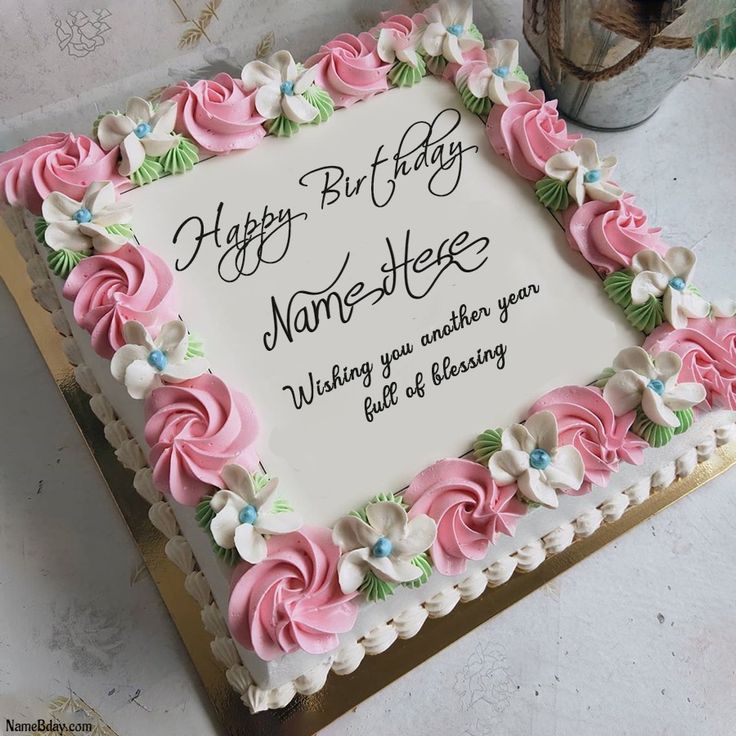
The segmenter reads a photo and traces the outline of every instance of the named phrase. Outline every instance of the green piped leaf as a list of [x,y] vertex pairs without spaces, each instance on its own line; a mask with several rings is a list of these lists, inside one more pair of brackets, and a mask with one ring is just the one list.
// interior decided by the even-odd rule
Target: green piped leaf
[[458,87],[458,91],[465,107],[471,112],[478,115],[487,115],[491,108],[491,101],[489,97],[480,98],[476,97],[469,89],[466,81],[462,81]]
[[719,26],[718,19],[713,19],[708,21],[707,25],[703,31],[695,36],[694,41],[695,52],[701,58],[718,45],[719,33]]
[[721,59],[725,59],[733,53],[736,49],[736,10],[720,20],[720,31],[718,45],[719,54]]
[[271,476],[267,474],[257,472],[252,474],[252,476],[256,492],[257,493],[261,491],[271,480]]
[[482,34],[474,23],[472,23],[468,26],[467,30],[467,34],[479,41],[484,42],[484,39]]
[[426,69],[435,76],[442,76],[447,66],[448,62],[443,56],[439,55],[439,56],[425,56]]
[[637,416],[632,426],[632,431],[643,439],[651,446],[657,448],[664,446],[671,440],[675,433],[675,430],[669,427],[659,425],[653,422],[646,416],[640,407],[637,411]]
[[421,553],[412,559],[411,563],[419,568],[422,572],[421,576],[415,580],[403,583],[404,586],[410,588],[417,588],[425,584],[429,578],[432,571],[431,564],[426,553]]
[[519,64],[513,72],[513,76],[529,85],[530,83],[529,77],[522,67]]
[[48,224],[43,217],[38,217],[34,225],[34,234],[37,241],[41,244],[45,244],[45,234]]
[[634,273],[627,269],[623,269],[612,273],[606,277],[603,283],[604,290],[610,299],[625,310],[632,304],[631,297],[631,286],[634,279]]
[[349,515],[359,518],[368,524],[366,513],[367,506],[379,502],[387,502],[399,504],[404,510],[408,510],[408,506],[404,501],[402,496],[391,493],[380,493],[375,496],[363,507],[349,512]]
[[593,384],[596,387],[601,389],[605,387],[605,386],[616,371],[611,367],[607,367],[602,371],[600,375]]
[[386,502],[396,503],[400,505],[404,510],[408,510],[408,505],[404,502],[403,496],[392,493],[379,493],[371,499],[369,503]]
[[118,235],[129,239],[133,239],[133,230],[130,224],[124,224],[123,223],[106,226],[106,231],[114,235]]
[[213,539],[212,544],[212,548],[216,555],[222,559],[227,564],[232,566],[241,561],[241,559],[235,547],[227,549],[220,546]]
[[427,72],[427,68],[424,58],[417,54],[417,66],[415,67],[410,64],[397,60],[392,67],[388,75],[389,82],[395,87],[410,87],[420,82]]
[[163,168],[159,160],[153,157],[146,156],[142,165],[134,172],[129,177],[130,181],[137,186],[143,186],[159,179],[163,173]]
[[204,496],[197,505],[195,509],[195,518],[197,522],[203,529],[208,530],[211,522],[215,515],[215,512],[212,508],[210,503],[212,498],[211,496]]
[[190,140],[185,137],[181,136],[177,145],[158,159],[164,171],[170,174],[180,174],[192,169],[199,159],[198,149]]
[[488,429],[481,433],[474,442],[473,451],[475,459],[480,463],[487,465],[490,458],[494,453],[501,449],[501,442],[502,428],[496,429]]
[[303,94],[304,99],[316,108],[319,114],[309,124],[319,124],[327,121],[332,115],[334,111],[334,103],[329,93],[313,83]]
[[48,264],[51,271],[60,278],[66,279],[75,266],[82,260],[88,256],[81,252],[64,249],[50,251],[47,257]]
[[[216,514],[210,503],[212,498],[211,496],[204,496],[197,505],[195,509],[195,518],[199,526],[211,534],[210,529],[210,525]],[[236,548],[223,548],[211,539],[212,548],[216,555],[223,560],[229,565],[234,565],[241,560]]]
[[278,137],[290,137],[297,133],[300,127],[298,123],[290,120],[285,115],[281,114],[276,118],[265,123],[264,126],[269,134]]
[[293,512],[293,507],[285,499],[281,497],[277,497],[273,503],[271,509],[272,512],[277,514],[280,513]]
[[204,357],[204,348],[203,343],[198,336],[197,336],[189,332],[187,350],[185,356],[185,361],[195,357]]
[[687,409],[674,411],[680,423],[679,427],[674,430],[674,434],[677,435],[681,434],[688,430],[692,425],[694,421],[694,413],[692,408],[685,408]]
[[535,190],[538,200],[547,208],[554,211],[562,210],[568,207],[570,199],[566,183],[550,177],[544,177],[535,184]]
[[99,124],[104,117],[108,115],[113,115],[117,113],[114,111],[108,110],[108,111],[101,113],[97,116],[93,122],[92,127],[92,138],[99,142],[98,137],[98,132]]
[[630,323],[637,329],[647,334],[651,333],[655,328],[661,324],[664,318],[664,308],[661,300],[651,295],[648,300],[640,305],[630,304],[625,310],[625,314]]
[[372,571],[368,571],[359,589],[365,596],[367,600],[371,602],[382,601],[394,593],[396,585],[382,580]]

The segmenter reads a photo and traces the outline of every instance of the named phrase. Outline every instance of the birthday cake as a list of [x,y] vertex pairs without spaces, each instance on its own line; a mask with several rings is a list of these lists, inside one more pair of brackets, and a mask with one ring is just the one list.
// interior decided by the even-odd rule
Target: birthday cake
[[136,97],[93,122],[91,135],[51,132],[0,156],[0,196],[39,302],[50,312],[76,376],[121,463],[134,472],[133,488],[150,504],[149,520],[167,539],[166,554],[183,572],[183,584],[200,605],[214,654],[250,711],[284,707],[297,693],[314,694],[330,676],[353,673],[366,655],[380,655],[397,640],[417,635],[428,617],[437,617],[538,565],[696,467],[736,435],[736,303],[703,296],[693,283],[695,256],[688,248],[668,245],[615,176],[616,158],[599,153],[593,140],[569,133],[553,102],[531,89],[513,40],[485,41],[473,22],[470,3],[444,1],[413,17],[386,14],[370,32],[340,35],[298,64],[287,50],[245,65],[238,80],[227,75],[169,87],[154,101]]

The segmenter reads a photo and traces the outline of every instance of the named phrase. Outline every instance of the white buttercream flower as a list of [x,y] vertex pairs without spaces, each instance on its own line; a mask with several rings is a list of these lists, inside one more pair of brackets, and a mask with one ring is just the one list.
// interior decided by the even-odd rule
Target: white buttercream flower
[[688,318],[701,318],[709,315],[710,307],[708,302],[696,293],[689,289],[690,278],[697,259],[694,252],[687,248],[678,246],[670,248],[663,258],[656,252],[649,250],[638,252],[632,260],[631,269],[635,275],[631,288],[632,302],[637,305],[645,303],[651,296],[662,297],[665,316],[668,322],[675,328],[686,328]]
[[155,109],[147,100],[137,97],[132,97],[128,101],[125,113],[111,113],[104,116],[99,122],[97,134],[101,147],[108,151],[119,145],[121,153],[121,161],[118,168],[120,175],[129,176],[142,166],[147,155],[153,157],[163,156],[179,143],[180,137],[173,132],[177,113],[176,103],[173,99],[163,102]]
[[408,35],[403,35],[393,28],[384,27],[379,31],[376,50],[380,59],[386,63],[392,63],[397,60],[411,66],[416,69],[418,65],[417,49],[417,45],[419,38],[419,32],[417,29]]
[[529,83],[513,75],[518,66],[518,52],[519,46],[517,40],[499,40],[486,50],[487,66],[478,73],[470,73],[467,78],[467,87],[475,97],[482,98],[488,97],[495,103],[507,106],[511,103],[508,95],[521,90],[529,90]]
[[427,9],[424,14],[428,22],[423,34],[421,42],[424,49],[428,55],[433,57],[442,56],[447,62],[460,64],[464,63],[463,52],[483,46],[483,42],[470,34],[470,28],[472,24],[472,0],[440,0],[440,2]]
[[575,142],[570,150],[560,152],[550,157],[545,165],[545,173],[550,177],[567,183],[570,196],[580,207],[584,202],[586,194],[591,199],[606,202],[617,201],[623,194],[623,190],[609,181],[617,162],[615,156],[609,156],[603,159],[599,158],[596,144],[592,139],[583,138]]
[[210,506],[216,513],[210,524],[210,528],[214,541],[221,547],[228,549],[236,548],[240,557],[247,562],[255,564],[266,558],[267,554],[267,536],[289,533],[298,530],[302,525],[301,517],[297,513],[290,511],[276,513],[266,509],[271,507],[269,503],[276,489],[278,482],[275,478],[271,480],[261,489],[257,491],[252,475],[241,467],[236,465],[226,465],[221,474],[227,488],[216,492],[210,502]]
[[343,552],[338,565],[339,583],[344,594],[358,590],[369,570],[385,582],[398,584],[415,580],[421,576],[421,569],[410,561],[431,546],[436,536],[436,524],[428,515],[420,515],[409,520],[406,512],[399,503],[382,501],[369,504],[366,509],[367,523],[355,516],[347,516],[338,520],[333,529],[333,541]]
[[88,253],[92,247],[99,253],[112,253],[129,241],[126,237],[109,233],[105,227],[113,225],[128,225],[132,219],[132,207],[129,203],[117,202],[115,187],[111,182],[93,182],[87,189],[81,203],[59,192],[51,192],[42,204],[42,215],[48,226],[44,235],[47,245],[54,250],[64,249]]
[[318,72],[318,66],[300,70],[289,51],[282,50],[273,54],[267,62],[253,61],[245,65],[241,74],[241,78],[247,90],[257,89],[255,103],[259,115],[270,121],[282,114],[291,121],[300,124],[309,123],[319,114],[318,110],[303,97],[303,93],[311,86]]
[[616,416],[625,414],[640,406],[647,417],[657,425],[675,428],[680,427],[680,422],[674,412],[690,408],[702,402],[706,395],[705,387],[697,383],[678,383],[677,379],[682,365],[681,359],[676,353],[665,351],[652,358],[642,347],[631,347],[620,351],[613,364],[614,373],[605,384],[603,392],[604,397],[611,406]]
[[558,506],[556,489],[565,488],[577,491],[583,483],[584,467],[582,458],[577,449],[570,444],[558,448],[558,428],[555,416],[550,411],[541,411],[529,417],[524,425],[519,424],[513,425],[502,432],[502,449],[493,454],[489,461],[489,469],[494,480],[500,485],[507,485],[516,482],[520,493],[530,501],[554,508]]
[[111,371],[114,378],[125,385],[131,398],[142,399],[164,382],[177,383],[193,379],[207,372],[208,364],[204,358],[196,357],[186,358],[189,338],[184,323],[179,320],[174,320],[163,325],[157,338],[154,340],[143,325],[136,321],[126,322],[123,327],[123,335],[127,343],[117,350],[111,359]]

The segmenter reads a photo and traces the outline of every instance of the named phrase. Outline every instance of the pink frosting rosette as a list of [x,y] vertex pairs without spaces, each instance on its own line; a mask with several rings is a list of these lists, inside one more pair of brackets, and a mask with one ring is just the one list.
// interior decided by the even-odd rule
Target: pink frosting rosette
[[[496,153],[507,157],[518,174],[527,180],[536,181],[545,176],[544,167],[550,157],[571,147],[582,136],[568,133],[565,121],[558,117],[557,100],[546,101],[542,90],[528,91],[522,90],[511,95],[511,105],[507,107],[499,104],[493,106],[488,116],[486,127],[487,136]],[[466,74],[465,65],[460,72]]]
[[92,346],[97,354],[106,359],[111,359],[116,350],[124,345],[123,326],[127,321],[134,320],[139,322],[155,335],[163,323],[177,318],[177,313],[172,303],[171,294],[173,275],[163,260],[145,248],[137,248],[129,244],[110,254],[99,254],[83,259],[70,273],[64,285],[63,296],[74,302],[73,311],[76,322],[91,335]]
[[245,92],[241,83],[225,73],[220,73],[212,80],[200,80],[191,85],[183,81],[167,89],[162,95],[162,100],[175,99],[177,104],[176,131],[189,135],[203,150],[217,154],[239,149],[251,149],[267,134],[262,124],[263,120],[254,109],[255,91]]
[[593,484],[604,488],[608,484],[611,474],[617,471],[621,460],[633,464],[641,464],[647,443],[629,431],[636,416],[635,410],[616,417],[611,406],[604,398],[601,390],[594,387],[567,386],[548,392],[531,407],[530,415],[543,411],[550,411],[557,420],[559,445],[572,445],[581,455],[585,470],[584,480],[579,490],[559,489],[564,493],[571,495],[581,495],[589,492]]
[[437,536],[431,548],[432,559],[438,571],[445,575],[458,575],[466,570],[468,560],[482,560],[499,533],[513,534],[518,518],[526,514],[526,505],[515,498],[516,484],[498,487],[488,469],[477,463],[463,459],[444,459],[421,472],[412,482],[404,494],[404,499],[410,506],[409,517],[426,514],[437,523]]
[[306,60],[305,67],[318,66],[315,83],[330,94],[337,108],[349,107],[356,102],[367,98],[384,91],[388,88],[387,77],[391,64],[382,61],[376,51],[377,41],[370,34],[364,32],[357,36],[350,34],[341,34],[320,48],[318,52]]
[[93,140],[85,136],[76,136],[70,133],[53,133],[37,137],[18,147],[0,155],[0,192],[8,204],[22,207],[40,216],[42,201],[52,192],[60,192],[78,201],[82,200],[88,186],[95,181],[111,181],[118,187],[128,182],[117,173],[118,148],[106,152]]
[[706,403],[709,408],[725,408],[736,411],[736,318],[706,318],[704,319],[690,319],[686,328],[677,329],[665,324],[656,329],[644,342],[643,348],[654,355],[664,351],[674,352],[682,358],[682,366],[678,380],[682,382],[698,382],[706,388]]
[[647,214],[633,203],[634,198],[633,194],[626,194],[620,199],[613,202],[590,200],[574,210],[569,218],[566,229],[568,242],[573,249],[580,252],[586,260],[602,274],[607,275],[617,270],[629,267],[634,256],[642,250],[652,250],[664,256],[668,247],[660,238],[661,228],[652,228],[647,226]]
[[194,506],[214,487],[222,488],[221,470],[226,464],[236,463],[251,471],[257,469],[257,458],[252,446],[258,431],[258,425],[253,408],[244,395],[231,389],[219,378],[209,373],[187,382],[155,388],[145,401],[145,439],[150,448],[149,461],[153,471],[153,479],[157,489],[170,494],[182,505]]
[[[401,14],[382,13],[382,19],[370,32],[370,36],[377,36],[381,30],[385,29],[389,32],[389,36],[401,46],[405,47],[410,45],[409,42],[414,40],[414,37],[418,30],[417,26],[412,17]],[[421,15],[414,18],[422,19]]]
[[300,649],[311,654],[324,654],[338,647],[338,634],[350,631],[355,623],[359,606],[352,600],[358,593],[344,594],[340,589],[337,572],[340,550],[332,541],[331,531],[326,528],[305,526],[298,531],[269,538],[267,558],[255,565],[242,564],[236,569],[229,602],[228,621],[230,632],[237,641],[266,661]]

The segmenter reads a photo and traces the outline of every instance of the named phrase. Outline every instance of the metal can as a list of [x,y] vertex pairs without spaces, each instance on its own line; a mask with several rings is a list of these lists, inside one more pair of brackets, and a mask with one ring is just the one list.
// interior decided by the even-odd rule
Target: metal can
[[698,61],[690,39],[667,36],[662,32],[676,15],[682,0],[654,3],[638,3],[607,0],[524,0],[524,35],[540,60],[542,86],[547,96],[559,99],[559,109],[568,117],[586,127],[604,129],[623,129],[638,125],[654,114],[665,97]]

